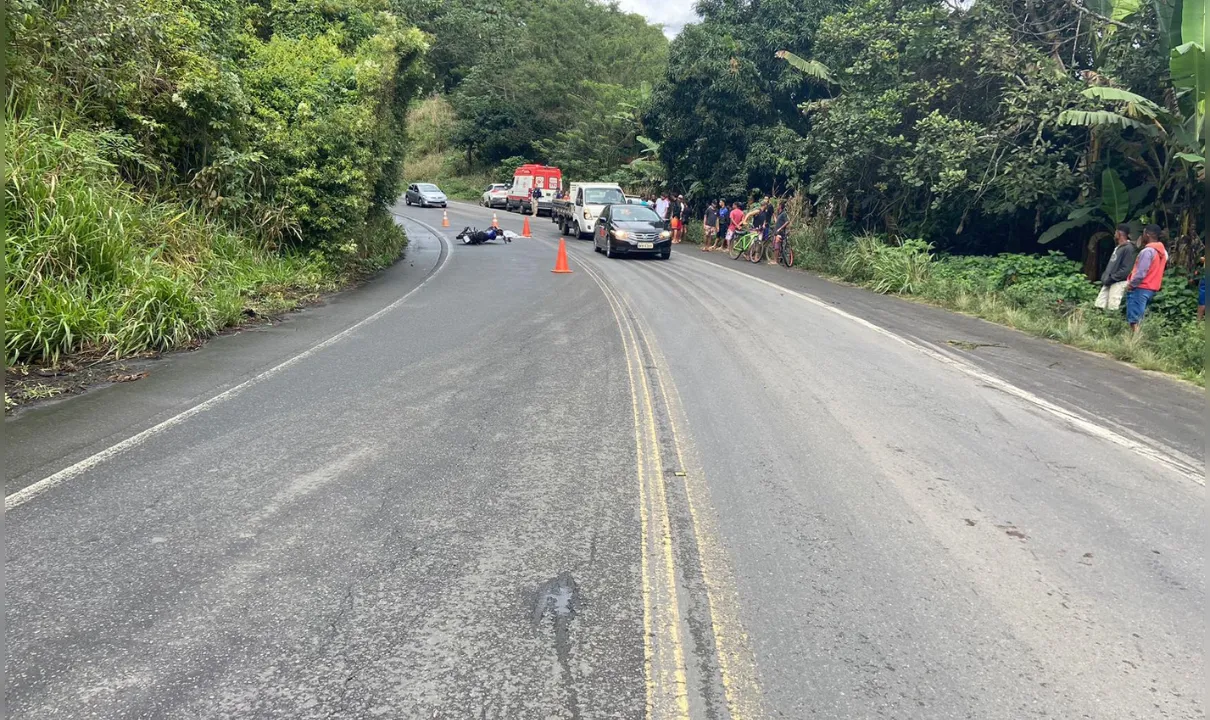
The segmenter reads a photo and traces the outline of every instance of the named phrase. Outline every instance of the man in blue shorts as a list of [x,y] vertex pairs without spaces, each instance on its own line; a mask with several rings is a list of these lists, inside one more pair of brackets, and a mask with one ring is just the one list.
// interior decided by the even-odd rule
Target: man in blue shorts
[[1127,321],[1133,331],[1137,332],[1146,310],[1155,294],[1161,290],[1164,272],[1168,261],[1168,254],[1160,238],[1161,228],[1157,225],[1151,224],[1144,227],[1142,240],[1145,245],[1136,258],[1134,267],[1128,279],[1127,306]]

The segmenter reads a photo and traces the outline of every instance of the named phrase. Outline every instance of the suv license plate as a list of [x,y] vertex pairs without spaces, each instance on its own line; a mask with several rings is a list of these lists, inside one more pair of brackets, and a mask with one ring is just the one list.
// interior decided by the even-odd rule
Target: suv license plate
[[653,249],[654,246],[652,242],[639,242],[638,245],[638,249],[642,250]]

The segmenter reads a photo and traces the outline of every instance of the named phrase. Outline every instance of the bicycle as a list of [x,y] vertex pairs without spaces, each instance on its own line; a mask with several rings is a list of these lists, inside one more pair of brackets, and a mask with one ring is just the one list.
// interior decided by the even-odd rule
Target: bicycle
[[756,231],[757,236],[748,253],[747,258],[750,262],[756,264],[767,258],[772,259],[773,247],[773,243],[762,231]]
[[732,238],[729,250],[729,254],[732,259],[738,259],[749,254],[752,247],[758,240],[758,233],[754,230],[749,229],[740,231]]
[[781,235],[776,235],[773,241],[769,246],[766,257],[771,261],[775,259],[777,263],[789,268],[794,266],[794,256],[793,249],[788,238]]

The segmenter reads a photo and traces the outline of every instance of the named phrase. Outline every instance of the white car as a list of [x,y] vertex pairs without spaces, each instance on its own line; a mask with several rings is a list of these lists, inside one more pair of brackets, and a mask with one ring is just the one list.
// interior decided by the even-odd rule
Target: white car
[[511,186],[506,183],[493,183],[484,190],[481,197],[481,206],[491,208],[506,207],[507,203],[508,191]]
[[415,204],[421,207],[438,206],[443,208],[447,206],[447,197],[436,185],[429,183],[416,183],[408,186],[405,195],[405,204],[409,206]]

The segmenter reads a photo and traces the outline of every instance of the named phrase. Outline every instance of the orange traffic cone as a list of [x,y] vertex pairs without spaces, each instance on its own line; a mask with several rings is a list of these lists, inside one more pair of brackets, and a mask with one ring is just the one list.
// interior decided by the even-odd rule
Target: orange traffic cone
[[498,223],[498,219],[496,213],[493,213],[492,226],[493,228],[498,229],[499,227]]
[[450,224],[447,211],[443,210],[443,214],[442,227],[450,227]]
[[565,242],[561,237],[559,244],[555,267],[551,272],[558,273],[571,273],[567,259]]
[[529,220],[528,216],[526,216],[523,223],[522,238],[532,238]]

